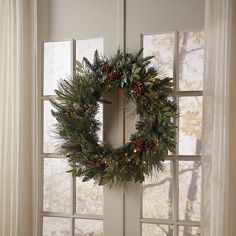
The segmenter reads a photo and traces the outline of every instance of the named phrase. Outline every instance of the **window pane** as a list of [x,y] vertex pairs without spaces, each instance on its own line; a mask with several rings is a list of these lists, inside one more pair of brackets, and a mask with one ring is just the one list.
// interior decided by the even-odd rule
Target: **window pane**
[[[93,62],[95,50],[99,50],[98,51],[100,55],[103,53],[103,39],[101,38],[96,38],[98,39],[79,40],[76,41],[76,60],[82,62],[83,57],[86,57],[88,60]],[[100,104],[99,111],[95,118],[100,121],[103,122],[103,108],[102,104]],[[99,140],[102,141],[103,139],[103,127],[102,125],[100,129],[98,132]]]
[[71,194],[71,174],[65,172],[71,168],[67,165],[67,160],[63,158],[44,158],[44,208],[43,206],[44,211],[63,212],[70,212]]
[[200,236],[201,234],[200,232],[200,228],[198,227],[184,226],[180,226],[179,229],[179,236]]
[[77,213],[82,214],[94,214],[99,215],[103,214],[103,187],[101,186],[95,185],[92,181],[86,182],[82,182],[81,178],[77,178],[76,181],[76,209]]
[[173,170],[173,166],[172,162],[168,161],[165,161],[166,167],[166,171],[165,169],[164,173],[160,173],[155,176],[146,180],[143,185],[143,217],[146,218],[153,218],[164,219],[173,218],[173,180],[172,176]]
[[80,61],[81,62],[84,56],[85,57],[90,61],[93,61],[94,55],[95,50],[98,50],[99,54],[102,54],[103,52],[103,40],[102,38],[98,38],[98,39],[79,40],[76,41],[76,60]]
[[180,90],[202,90],[203,88],[203,75],[204,53],[204,33],[202,32],[181,32],[183,33],[179,33],[179,86]]
[[173,236],[173,226],[165,225],[149,224],[145,223],[143,224],[142,225],[142,236]]
[[192,221],[198,221],[200,220],[201,198],[201,162],[199,161],[179,161],[179,217],[181,220]]
[[182,155],[200,155],[201,153],[201,139],[202,133],[201,128],[202,130],[202,97],[198,97],[196,96],[194,97],[181,97],[179,100],[180,117],[179,128],[179,154]]
[[43,236],[69,236],[70,234],[70,221],[69,219],[61,218],[48,217],[44,217],[43,220]]
[[[76,209],[77,213],[82,214],[96,214],[100,215],[103,214],[103,188],[96,185],[92,181],[83,183],[80,178],[77,178],[76,183]],[[85,56],[89,61],[93,61],[95,49],[101,54],[103,53],[103,41],[102,37],[97,39],[81,40],[76,40],[76,60],[81,61]],[[103,107],[104,106],[100,105],[99,111],[97,115],[96,114],[96,119],[103,123]],[[98,133],[100,141],[104,140],[103,139],[103,127],[103,125]],[[82,235],[81,233],[77,235]]]
[[144,49],[143,54],[145,57],[148,56],[154,56],[156,57],[152,59],[152,66],[153,66],[160,69],[164,74],[164,75],[169,77],[173,77],[173,62],[174,42],[174,34],[172,33],[167,33],[169,34],[148,35],[144,35],[143,38],[143,47]]
[[91,220],[77,219],[79,220],[75,220],[75,236],[103,236],[103,222],[98,220]]
[[103,141],[103,106],[101,103],[99,106],[98,112],[95,117],[95,119],[96,119],[101,122],[102,126],[101,124],[100,129],[101,130],[97,131],[98,136],[100,141]]
[[72,67],[71,58],[71,42],[69,41],[65,41],[63,42],[50,42],[44,43],[44,81],[43,79],[44,86],[44,90],[43,94],[46,95],[50,95],[54,94],[54,89],[56,89],[58,84],[59,79],[64,79],[68,77],[71,73],[71,65]]
[[52,116],[51,111],[51,110],[55,110],[52,106],[49,101],[44,101],[44,118],[43,143],[43,152],[46,153],[56,153],[60,143],[60,139],[59,135],[56,132],[55,126],[56,122],[56,119]]

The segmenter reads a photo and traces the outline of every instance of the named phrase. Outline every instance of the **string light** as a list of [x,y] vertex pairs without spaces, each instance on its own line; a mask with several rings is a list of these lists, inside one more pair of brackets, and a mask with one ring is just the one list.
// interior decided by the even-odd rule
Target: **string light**
[[132,151],[135,153],[138,151],[135,149]]

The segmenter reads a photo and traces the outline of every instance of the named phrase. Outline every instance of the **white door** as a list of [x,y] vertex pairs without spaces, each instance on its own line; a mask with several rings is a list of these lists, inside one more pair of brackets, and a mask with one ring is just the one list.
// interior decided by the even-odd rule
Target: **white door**
[[[194,130],[191,134],[185,133],[179,135],[184,144],[177,147],[177,154],[167,157],[167,162],[168,169],[164,175],[144,184],[129,183],[119,188],[114,189],[94,187],[91,183],[83,183],[78,179],[73,179],[65,173],[66,168],[64,159],[59,159],[53,146],[56,139],[50,134],[53,121],[50,114],[49,98],[54,96],[53,90],[56,85],[58,77],[63,77],[72,71],[75,59],[80,59],[85,56],[90,58],[94,50],[98,49],[108,55],[114,53],[118,47],[127,51],[136,51],[144,46],[144,54],[155,53],[166,61],[170,75],[173,73],[175,77],[179,79],[179,61],[185,61],[179,58],[179,42],[186,38],[192,45],[198,34],[178,34],[177,30],[202,29],[204,20],[204,1],[183,0],[174,2],[170,0],[160,1],[126,0],[103,0],[97,1],[89,0],[85,1],[79,0],[43,0],[38,2],[38,36],[40,69],[39,76],[43,82],[40,89],[40,122],[39,126],[40,136],[39,143],[40,149],[39,153],[40,171],[40,220],[39,235],[65,235],[86,236],[91,235],[124,236],[162,236],[181,235],[185,236],[198,235],[199,219],[198,207],[199,199],[193,201],[194,204],[186,205],[187,197],[191,195],[191,189],[184,187],[185,182],[180,179],[194,178],[198,181],[187,183],[189,188],[199,183],[199,169],[200,153],[194,149],[199,138],[192,138],[199,130]],[[103,111],[104,123],[104,139],[108,139],[115,147],[121,145],[129,140],[129,136],[134,130],[133,121],[127,118],[123,119],[122,107],[123,105],[122,96],[115,92],[111,97],[112,105],[104,107]],[[186,117],[193,114],[196,121],[200,113],[201,97],[201,87],[192,86],[190,91],[189,87],[182,87],[175,98]],[[201,48],[201,34],[195,48]],[[187,142],[194,147],[183,149]],[[195,105],[195,109],[188,111],[189,107]],[[184,63],[182,71],[188,71]],[[198,198],[199,191],[193,197]],[[179,201],[180,193],[183,203]],[[170,33],[158,34],[163,31]],[[186,82],[181,73],[182,81]],[[197,52],[201,55],[201,49]],[[193,52],[198,50],[193,48]]]
[[[176,152],[166,158],[166,164],[167,170],[162,174],[154,175],[152,179],[148,179],[143,185],[133,184],[127,184],[125,191],[125,235],[162,236],[195,236],[200,235],[200,217],[201,187],[200,160],[201,126],[203,66],[204,50],[204,35],[201,31],[204,25],[204,1],[187,1],[183,0],[179,1],[154,1],[128,0],[126,3],[126,20],[125,43],[127,51],[136,51],[139,47],[144,48],[144,56],[154,55],[153,66],[160,66],[165,69],[166,76],[174,77],[176,82],[176,99],[181,115],[179,121],[177,121],[178,129]],[[126,119],[125,133],[126,141],[128,141],[131,133],[134,131],[134,123]]]

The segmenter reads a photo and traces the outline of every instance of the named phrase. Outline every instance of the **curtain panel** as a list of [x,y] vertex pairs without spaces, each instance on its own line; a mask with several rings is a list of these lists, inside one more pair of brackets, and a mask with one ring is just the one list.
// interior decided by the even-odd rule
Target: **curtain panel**
[[236,47],[235,43],[236,35],[236,0],[206,0],[205,23],[205,27],[206,41],[204,91],[203,99],[204,103],[203,122],[203,145],[202,172],[203,177],[202,202],[202,236],[236,236],[236,226],[235,222],[236,216],[236,190],[235,186],[236,180],[236,106]]
[[36,78],[35,74],[36,40],[36,13],[36,5],[34,1],[26,0],[0,0],[0,27],[1,31],[0,36],[0,236],[32,236],[36,226],[36,218],[36,208],[35,201],[36,197],[34,188],[36,180],[35,175],[35,140],[34,130],[36,117],[35,98]]

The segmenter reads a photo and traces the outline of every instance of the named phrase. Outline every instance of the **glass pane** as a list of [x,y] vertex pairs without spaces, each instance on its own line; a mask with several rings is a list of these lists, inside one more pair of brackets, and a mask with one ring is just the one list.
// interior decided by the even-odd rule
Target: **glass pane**
[[200,232],[200,228],[198,227],[184,226],[180,226],[179,229],[179,236],[200,236],[201,234]]
[[70,221],[69,219],[61,218],[48,217],[44,217],[43,220],[43,236],[69,236],[70,234]]
[[101,124],[100,129],[97,133],[100,141],[103,141],[103,105],[101,104],[100,103],[98,112],[95,117],[95,118],[100,121],[102,125]]
[[179,126],[179,154],[182,155],[200,155],[201,153],[201,147],[202,125],[202,97],[198,97],[196,96],[194,97],[181,97],[179,100],[180,119]]
[[192,221],[198,221],[200,220],[201,198],[201,162],[199,161],[179,161],[179,217],[181,220]]
[[[98,39],[79,40],[76,41],[76,60],[80,61],[81,62],[84,56],[85,57],[90,61],[93,61],[94,55],[95,50],[98,50],[99,54],[102,54],[103,52],[103,40],[102,38],[98,38]],[[98,114],[96,115],[96,119],[102,122],[103,122],[103,107],[101,103]],[[98,132],[99,140],[102,141],[103,139],[103,126],[101,126],[101,128]]]
[[[81,179],[77,178],[76,183],[76,211],[81,214],[97,214],[99,215],[103,214],[103,188],[96,185],[92,182],[82,183]],[[103,53],[103,39],[99,38],[98,39],[80,40],[76,40],[76,60],[81,61],[85,56],[89,61],[93,61],[95,49],[101,54]],[[103,122],[103,107],[101,104],[99,111],[95,118],[102,122]],[[98,133],[100,141],[104,140],[103,139],[103,127],[103,125]],[[78,231],[78,235],[82,235],[80,231]]]
[[173,180],[172,176],[173,170],[173,166],[172,162],[168,161],[165,161],[166,167],[166,171],[165,169],[164,173],[160,173],[155,176],[146,180],[143,185],[143,217],[146,218],[153,218],[164,219],[173,218]]
[[103,222],[98,220],[89,220],[77,219],[79,220],[75,220],[75,236],[102,236],[103,234]]
[[58,134],[57,135],[55,127],[56,121],[56,120],[51,114],[51,110],[53,110],[54,109],[50,103],[49,101],[44,101],[44,118],[43,143],[43,152],[46,153],[56,153],[60,143],[60,138]]
[[101,186],[95,185],[92,181],[86,182],[82,182],[81,178],[77,178],[76,181],[76,209],[77,213],[82,214],[94,214],[99,215],[103,214],[103,187]]
[[71,73],[71,69],[72,65],[71,60],[71,42],[69,41],[66,41],[62,42],[48,42],[44,43],[44,90],[43,94],[46,95],[50,95],[54,94],[54,89],[57,88],[58,82],[60,79],[64,79],[68,77]]
[[86,57],[89,61],[93,61],[94,55],[95,50],[99,50],[98,51],[101,55],[103,52],[103,39],[101,38],[97,38],[99,39],[95,39],[77,40],[76,43],[76,60],[81,61],[82,61],[83,57]]
[[63,158],[44,158],[44,208],[43,206],[44,211],[63,212],[70,212],[71,194],[71,175],[70,173],[66,173],[66,171],[70,169],[69,165],[67,164],[67,160]]
[[169,34],[148,35],[144,35],[143,38],[143,47],[144,49],[143,54],[145,57],[148,56],[154,56],[156,57],[152,59],[152,64],[155,68],[159,68],[163,73],[164,75],[169,77],[173,77],[173,62],[174,42],[174,34],[172,33],[167,33]]
[[179,35],[179,86],[180,90],[203,90],[203,75],[204,53],[204,32],[180,32]]
[[142,225],[142,236],[173,236],[173,226],[165,225],[149,224],[145,223],[143,224]]

